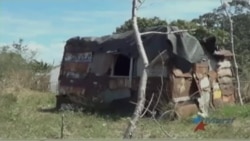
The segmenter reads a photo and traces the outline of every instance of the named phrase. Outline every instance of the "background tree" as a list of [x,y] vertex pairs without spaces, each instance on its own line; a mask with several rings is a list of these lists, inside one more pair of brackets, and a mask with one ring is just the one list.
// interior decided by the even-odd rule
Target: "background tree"
[[[137,22],[139,30],[139,32],[142,32],[145,28],[154,26],[167,25],[168,25],[167,21],[163,20],[158,17],[147,18],[141,17],[137,17]],[[125,23],[119,27],[117,27],[115,32],[113,33],[122,33],[128,31],[133,30],[133,23],[131,19],[130,19],[126,21],[125,22]]]
[[[229,42],[230,37],[228,32],[219,28],[214,28],[214,26],[215,24],[210,23],[209,26],[204,26],[201,24],[200,23],[200,19],[195,19],[191,21],[181,20],[182,19],[175,20],[171,22],[168,24],[168,22],[158,17],[147,18],[141,17],[137,17],[138,25],[140,33],[141,32],[147,28],[149,27],[156,26],[166,26],[170,25],[171,26],[176,26],[180,29],[183,29],[190,30],[189,33],[194,36],[199,40],[201,40],[205,37],[211,36],[213,35],[217,37],[217,42],[219,45],[220,46],[226,47]],[[131,30],[133,30],[132,26],[132,22],[130,18],[129,20],[125,21],[121,26],[117,27],[115,32],[113,33],[120,33],[125,32]],[[206,21],[208,22],[210,21],[212,22],[216,22],[210,18]],[[191,29],[196,29],[195,31],[191,31]],[[212,15],[211,13],[208,15]]]
[[9,86],[10,87],[32,88],[34,83],[40,78],[35,78],[37,73],[44,73],[48,72],[51,68],[52,66],[49,64],[45,62],[41,61],[37,61],[35,58],[36,52],[29,50],[28,46],[23,44],[23,40],[19,39],[17,42],[13,42],[13,44],[0,47],[0,63],[1,67],[0,68],[0,85],[6,85],[5,87]]
[[[250,5],[248,0],[232,0],[232,2],[229,2],[230,10],[232,15],[234,34],[236,59],[238,60],[239,67],[239,71],[242,79],[244,80],[249,79],[248,74],[250,70],[250,62],[247,60],[250,60],[250,56],[246,54],[250,53],[250,29],[249,25],[250,21]],[[196,18],[191,21],[194,22],[198,24],[200,24],[208,29],[208,31],[214,32],[219,42],[219,46],[224,47],[228,49],[230,49],[230,42],[229,37],[230,25],[228,21],[228,18],[224,16],[224,11],[220,8],[222,7],[219,7],[210,12],[202,15],[197,18]]]
[[29,64],[32,70],[35,72],[41,73],[50,71],[52,67],[53,66],[43,61],[32,60]]
[[[193,32],[189,32],[200,40],[201,40],[205,37],[213,35],[217,37],[217,43],[220,48],[225,48],[230,49],[230,26],[228,21],[228,17],[226,17],[220,12],[222,7],[220,7],[213,10],[212,12],[206,13],[198,18],[190,21],[180,20],[172,21],[169,25],[173,26],[177,26],[181,29],[197,29]],[[249,14],[249,1],[243,0],[239,1],[237,0],[233,0],[229,5],[232,9],[236,10],[232,13],[233,17],[232,17],[235,22],[234,27],[235,25],[235,31],[234,37],[237,41],[236,54],[241,52],[238,50],[249,52],[249,37],[250,30],[248,24]],[[146,28],[151,26],[168,25],[167,22],[157,17],[151,18],[138,18],[134,14],[132,19],[128,20],[121,26],[116,29],[115,33],[119,33],[134,29],[136,33],[137,40],[137,44],[139,48],[143,48],[143,45],[141,45],[141,39],[139,38],[140,32]],[[131,131],[133,127],[136,122],[131,123],[131,127],[128,128],[127,133],[124,137],[127,137]],[[143,95],[141,90],[141,94],[139,91],[139,100],[141,98],[141,102],[137,103],[139,105],[143,105],[144,101],[142,97]],[[133,12],[137,10],[136,4],[137,0],[133,0]],[[141,110],[136,109],[134,115],[134,120],[137,114],[138,116]],[[148,69],[147,68],[148,62],[144,59],[144,70]],[[246,61],[241,61],[241,65],[245,64]],[[249,60],[246,54],[243,55],[246,57],[246,60]],[[247,68],[250,69],[250,65],[247,64]],[[135,26],[136,23],[139,27]],[[141,58],[143,55],[141,52]],[[145,93],[145,87],[143,87]],[[145,72],[145,77],[147,77],[146,74]],[[241,31],[244,30],[244,33]],[[240,66],[243,68],[245,67]],[[137,30],[138,27],[138,31]]]

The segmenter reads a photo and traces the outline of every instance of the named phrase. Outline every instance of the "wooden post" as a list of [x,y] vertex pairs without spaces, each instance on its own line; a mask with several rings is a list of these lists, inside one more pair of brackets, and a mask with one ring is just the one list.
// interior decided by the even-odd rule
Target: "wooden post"
[[60,138],[63,139],[64,135],[64,114],[62,114],[61,119],[61,134]]

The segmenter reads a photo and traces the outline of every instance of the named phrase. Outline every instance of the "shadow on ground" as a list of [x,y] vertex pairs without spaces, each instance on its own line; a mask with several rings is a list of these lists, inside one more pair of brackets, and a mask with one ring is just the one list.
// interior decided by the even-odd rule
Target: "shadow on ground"
[[59,113],[59,110],[57,108],[53,107],[51,108],[38,108],[37,112],[38,110],[38,112],[51,113]]
[[39,107],[38,112],[51,113],[58,114],[62,112],[68,111],[79,112],[77,113],[82,112],[82,114],[90,115],[94,115],[108,120],[118,120],[122,118],[129,117],[131,117],[134,111],[135,105],[130,103],[129,100],[125,99],[126,100],[119,100],[112,102],[107,108],[100,110],[102,109],[90,109],[84,108],[86,109],[80,108],[74,108],[71,106],[65,107],[60,109],[54,108],[56,107],[48,108],[40,108]]

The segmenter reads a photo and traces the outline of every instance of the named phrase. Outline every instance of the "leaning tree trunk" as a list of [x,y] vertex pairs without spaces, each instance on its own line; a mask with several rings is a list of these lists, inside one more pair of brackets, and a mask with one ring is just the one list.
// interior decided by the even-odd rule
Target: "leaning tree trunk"
[[[230,24],[230,37],[231,45],[233,56],[234,65],[235,69],[237,85],[237,91],[239,98],[240,104],[242,105],[244,104],[242,98],[241,91],[240,80],[238,70],[238,65],[236,59],[235,52],[233,32],[234,32],[233,29],[233,21],[231,17],[231,16],[227,10],[228,7],[223,7],[223,8],[225,12],[227,17],[228,17]],[[223,5],[223,0],[221,0],[221,4]]]
[[233,35],[234,37],[233,32],[233,22],[231,18],[232,17],[229,17],[230,27],[230,32],[231,44],[233,56],[234,63],[236,76],[237,85],[238,89],[237,87],[237,91],[239,98],[240,104],[243,105],[243,102],[241,92],[240,80],[238,70],[238,65],[236,60],[235,51],[234,44],[234,40]]
[[142,74],[140,80],[138,92],[138,97],[136,107],[134,112],[132,118],[129,123],[125,133],[124,136],[124,138],[132,138],[134,130],[136,129],[136,125],[139,120],[141,114],[144,108],[146,96],[146,89],[148,76],[147,71],[148,63],[148,59],[146,55],[141,37],[138,27],[137,22],[137,15],[136,17],[137,11],[137,0],[132,0],[132,15],[133,27],[135,35],[136,42],[138,49],[139,54],[143,61],[143,69]]

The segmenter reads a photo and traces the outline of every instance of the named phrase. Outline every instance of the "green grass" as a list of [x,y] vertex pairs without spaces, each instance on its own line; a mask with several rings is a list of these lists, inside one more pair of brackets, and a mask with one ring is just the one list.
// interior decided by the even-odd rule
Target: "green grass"
[[[48,138],[53,139],[60,138],[61,122],[61,114],[65,115],[64,121],[65,119],[64,137],[67,139],[94,138],[121,138],[128,122],[129,117],[118,117],[114,118],[115,115],[103,115],[84,113],[74,113],[69,111],[57,113],[53,112],[43,112],[38,109],[43,108],[51,108],[55,106],[55,98],[53,94],[36,92],[36,91],[23,90],[18,93],[10,93],[0,94],[0,138],[7,139],[46,139]],[[210,124],[206,126],[206,131],[194,132],[195,124],[192,123],[191,118],[181,121],[159,121],[165,131],[177,138],[249,138],[250,128],[250,105],[241,106],[238,105],[234,106],[226,106],[212,113],[213,117],[237,117],[233,125],[223,126]],[[136,138],[164,138],[166,136],[160,127],[150,118],[145,118],[140,121],[137,129],[135,135]]]

